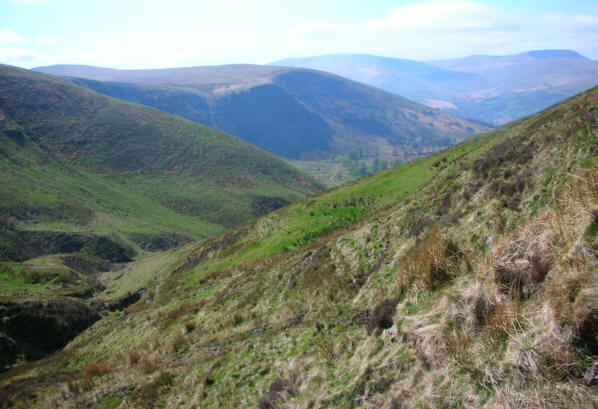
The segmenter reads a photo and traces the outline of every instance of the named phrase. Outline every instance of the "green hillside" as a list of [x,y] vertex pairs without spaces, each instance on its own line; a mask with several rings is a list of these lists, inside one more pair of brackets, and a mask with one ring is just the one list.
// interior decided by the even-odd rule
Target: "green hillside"
[[34,69],[45,73],[73,77],[71,81],[108,95],[152,106],[236,135],[279,156],[289,159],[314,161],[352,154],[364,160],[372,160],[376,157],[390,161],[403,161],[441,150],[470,135],[491,129],[486,125],[444,113],[372,87],[319,71],[293,68],[246,65],[236,65],[147,70],[118,70],[95,67],[59,65]]
[[596,230],[598,210],[598,89],[594,89],[537,114],[439,153],[353,182],[253,220],[219,236],[138,262],[123,272],[108,272],[102,278],[105,301],[139,290],[143,295],[136,303],[106,315],[67,346],[64,351],[35,363],[20,365],[0,376],[0,386],[14,407],[99,408],[131,407],[232,408],[376,408],[592,408],[598,404],[590,371],[598,356],[598,259]]
[[[22,249],[8,247],[33,240],[27,231],[54,231],[105,235],[137,251],[153,251],[213,235],[249,219],[296,201],[322,189],[319,183],[269,154],[233,136],[151,108],[114,99],[48,76],[7,66],[0,66],[0,169],[3,179],[0,189],[0,218],[4,219],[0,233],[0,253],[3,259],[21,259],[40,255],[31,253],[23,243]],[[7,253],[24,253],[13,258]]]

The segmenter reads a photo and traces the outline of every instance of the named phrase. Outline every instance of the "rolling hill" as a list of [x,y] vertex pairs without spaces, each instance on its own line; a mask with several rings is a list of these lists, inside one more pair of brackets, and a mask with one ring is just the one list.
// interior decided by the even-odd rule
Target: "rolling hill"
[[592,368],[598,355],[598,269],[598,162],[598,89],[593,89],[533,116],[476,137],[444,151],[344,185],[256,219],[216,237],[132,264],[125,274],[110,271],[103,276],[106,300],[134,292],[142,294],[137,302],[107,314],[58,353],[35,363],[21,365],[0,375],[3,399],[19,407],[98,408],[133,407],[229,408],[448,407],[479,408],[591,408],[597,404]]
[[[108,235],[136,249],[154,250],[213,235],[251,218],[298,200],[322,189],[321,185],[270,154],[235,137],[149,107],[113,99],[59,79],[8,66],[0,66],[0,170],[3,180],[0,190],[0,217],[8,223],[0,240],[3,244],[2,258],[24,259],[40,255],[27,244],[36,238],[19,230],[54,231]],[[79,237],[73,245],[80,248],[87,239]],[[11,243],[22,243],[21,249],[11,247]]]
[[34,69],[47,74],[75,77],[72,81],[108,95],[152,106],[236,135],[277,155],[289,159],[320,159],[354,151],[365,157],[385,156],[405,159],[440,150],[449,146],[469,135],[490,129],[485,125],[453,116],[418,104],[395,95],[327,73],[303,69],[249,65],[237,65],[148,70],[118,70],[95,67],[62,65]]
[[[106,288],[99,276],[108,271],[123,271],[131,260],[147,257],[153,253],[217,234],[228,228],[318,192],[324,186],[272,155],[236,137],[152,108],[111,98],[59,79],[9,66],[0,66],[0,241],[0,372],[16,361],[38,359],[61,348],[76,335],[101,317],[96,310],[105,311],[119,307],[120,303],[90,305],[87,299]],[[136,300],[133,294],[123,300]]]
[[498,125],[529,115],[598,84],[598,61],[590,60],[573,51],[565,50],[537,50],[514,55],[500,56],[472,56],[463,58],[422,62],[369,55],[341,54],[281,60],[270,65],[301,67],[323,70],[378,87],[413,100],[460,116]]

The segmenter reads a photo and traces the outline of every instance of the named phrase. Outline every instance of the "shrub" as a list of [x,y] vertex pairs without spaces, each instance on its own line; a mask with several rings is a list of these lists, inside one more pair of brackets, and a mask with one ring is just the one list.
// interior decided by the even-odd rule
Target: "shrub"
[[552,265],[550,257],[547,248],[541,248],[535,244],[536,247],[531,255],[528,254],[521,258],[514,261],[498,264],[495,269],[494,274],[494,280],[499,286],[501,291],[515,296],[521,295],[527,298],[531,293],[537,289],[537,285],[543,282]]
[[189,320],[184,323],[185,332],[188,333],[192,332],[196,328],[196,324],[191,320]]
[[171,348],[171,350],[175,353],[181,352],[187,343],[187,342],[186,338],[182,335],[179,334],[173,338],[170,344]]
[[490,312],[487,320],[486,333],[487,338],[490,343],[498,344],[506,340],[511,333],[519,326],[519,314],[517,304],[512,301],[508,301],[504,303],[497,303],[489,306]]
[[79,379],[67,378],[67,387],[70,392],[75,395],[79,395],[83,392],[88,391],[93,387],[93,381],[91,377],[83,377]]
[[551,267],[551,261],[547,254],[536,251],[531,258],[531,269],[530,278],[533,283],[539,283],[543,282],[547,274]]
[[481,187],[481,183],[477,183],[466,186],[462,194],[462,196],[466,201],[468,200],[475,195],[480,188]]
[[575,330],[578,341],[590,351],[594,355],[598,355],[598,291],[594,288],[587,288],[580,291],[573,304],[573,317],[575,326]]
[[415,222],[411,224],[409,233],[409,237],[416,237],[420,235],[424,230],[427,226],[431,224],[431,220],[428,218],[426,218]]
[[421,282],[429,289],[437,289],[457,274],[460,263],[464,259],[464,255],[457,245],[447,238],[442,232],[440,228],[436,227],[430,231],[426,239],[419,240],[404,258],[401,263],[397,276],[400,286],[404,288],[417,281]]
[[500,290],[504,293],[517,294],[522,294],[524,286],[528,282],[527,267],[525,260],[518,260],[518,262],[511,262],[503,264],[499,264],[495,269],[494,274],[494,282],[499,285]]
[[512,196],[505,202],[504,203],[504,207],[505,207],[513,211],[517,211],[519,209],[521,202],[521,198],[518,196]]
[[396,397],[391,400],[389,405],[389,409],[403,409],[406,407],[404,399],[403,399],[399,397]]
[[550,338],[539,343],[536,347],[539,367],[542,373],[546,378],[560,381],[579,376],[581,373],[576,353],[570,345],[563,343],[556,339]]
[[143,361],[139,366],[141,370],[144,374],[151,374],[155,372],[159,369],[159,365],[156,362],[152,361]]
[[111,366],[106,365],[99,363],[89,363],[84,366],[82,371],[82,375],[87,378],[102,376],[114,372],[115,368]]
[[135,255],[135,251],[131,248],[123,246],[116,242],[108,238],[101,236],[93,236],[86,239],[81,252],[96,256],[109,261],[118,263],[123,262],[129,262]]
[[379,330],[390,328],[394,324],[393,320],[397,304],[397,300],[393,299],[386,299],[378,304],[374,309],[372,313],[368,322],[367,333],[371,334]]
[[141,356],[139,352],[137,351],[130,351],[127,355],[127,360],[130,366],[135,366],[140,362]]
[[452,196],[450,192],[443,197],[443,198],[440,203],[438,209],[437,207],[436,214],[439,215],[443,215],[447,213],[452,206],[453,205]]
[[235,326],[236,326],[240,325],[244,320],[243,314],[241,312],[237,311],[233,314],[232,321]]
[[486,324],[490,311],[489,304],[484,296],[480,295],[475,299],[473,307],[473,313],[475,320],[476,325],[481,326]]
[[165,389],[170,387],[174,378],[174,375],[168,372],[161,372],[155,379],[141,388],[137,394],[132,397],[136,407],[141,407],[145,408],[156,407],[156,402],[159,398]]
[[288,396],[292,396],[297,392],[296,387],[292,384],[290,380],[285,379],[278,377],[269,387],[267,392],[261,397],[259,404],[259,409],[276,409],[278,405],[286,400]]

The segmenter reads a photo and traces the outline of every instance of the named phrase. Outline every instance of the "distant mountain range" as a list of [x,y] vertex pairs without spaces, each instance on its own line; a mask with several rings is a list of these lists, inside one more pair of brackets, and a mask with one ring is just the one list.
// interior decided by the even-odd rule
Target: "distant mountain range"
[[[74,232],[107,235],[133,248],[154,250],[213,235],[242,222],[323,190],[323,185],[274,156],[236,137],[156,109],[111,98],[63,80],[6,65],[0,65],[0,195],[0,259],[21,259],[45,253],[39,242],[32,254],[27,243],[46,237],[55,242],[57,238],[43,233],[31,238],[31,231]],[[10,227],[10,223],[29,231],[27,238]],[[78,243],[86,241],[87,237],[71,238]],[[51,247],[53,252],[60,252],[60,246]]]
[[354,151],[373,153],[405,152],[417,156],[443,149],[470,135],[491,129],[484,124],[465,119],[419,104],[385,91],[331,74],[307,69],[249,65],[234,65],[148,70],[122,70],[85,66],[60,65],[35,68],[38,72],[69,77],[72,82],[111,96],[152,106],[238,136],[279,156],[290,159],[318,159]]
[[301,67],[321,70],[333,73],[380,88],[430,106],[440,108],[447,112],[497,125],[531,114],[598,84],[598,61],[589,60],[575,51],[565,50],[537,50],[514,55],[498,56],[476,55],[458,59],[438,60],[423,62],[361,54],[337,54],[275,61],[269,65]]

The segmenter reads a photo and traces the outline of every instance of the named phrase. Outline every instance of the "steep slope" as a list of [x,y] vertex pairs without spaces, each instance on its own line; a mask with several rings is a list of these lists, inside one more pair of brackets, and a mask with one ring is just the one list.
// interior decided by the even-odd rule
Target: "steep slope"
[[104,317],[60,353],[34,364],[20,366],[0,376],[6,398],[23,407],[114,407],[271,408],[336,407],[591,408],[598,404],[589,371],[598,354],[598,258],[597,247],[598,203],[598,89],[594,89],[545,111],[427,158],[356,181],[249,222],[225,234],[132,266],[125,282],[110,273],[103,280],[115,292],[144,287],[147,295],[125,310]]
[[573,51],[565,50],[538,50],[514,55],[500,56],[473,56],[457,59],[422,62],[368,55],[344,54],[281,60],[270,65],[301,67],[324,70],[401,95],[418,102],[462,116],[498,125],[532,114],[573,95],[598,84],[598,62],[589,60]]
[[[19,229],[44,230],[109,234],[124,242],[150,250],[212,235],[246,220],[307,196],[322,189],[317,182],[269,154],[237,138],[151,108],[110,98],[81,87],[40,74],[7,66],[0,66],[0,171],[4,178],[0,190],[0,216],[17,224]],[[31,239],[11,228],[1,227],[0,243],[26,243]],[[16,259],[39,256],[22,245],[23,254]]]
[[449,108],[451,103],[442,104],[441,100],[448,101],[457,93],[466,91],[468,84],[477,78],[476,74],[463,72],[434,66],[430,64],[413,60],[393,58],[363,54],[332,54],[319,56],[286,59],[273,62],[268,65],[301,67],[321,70],[332,73],[383,89],[416,101],[432,106],[436,103],[438,108]]
[[153,106],[236,135],[282,157],[293,159],[313,159],[360,150],[372,159],[375,155],[409,157],[442,149],[471,134],[490,129],[483,125],[434,110],[377,89],[326,73],[303,69],[246,65],[197,67],[155,70],[118,70],[81,66],[53,66],[36,68],[39,72],[79,78],[72,81],[105,94]]
[[121,271],[132,259],[213,235],[242,222],[313,194],[323,188],[319,183],[268,153],[235,137],[151,108],[114,99],[48,76],[7,66],[0,66],[0,241],[0,371],[20,360],[38,359],[58,349],[100,317],[96,309],[110,309],[135,301],[140,294],[127,294],[110,304],[96,303],[93,307],[75,298],[88,299],[105,288],[98,276],[107,271]]

